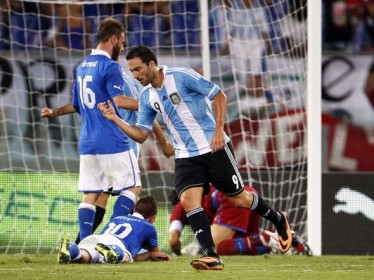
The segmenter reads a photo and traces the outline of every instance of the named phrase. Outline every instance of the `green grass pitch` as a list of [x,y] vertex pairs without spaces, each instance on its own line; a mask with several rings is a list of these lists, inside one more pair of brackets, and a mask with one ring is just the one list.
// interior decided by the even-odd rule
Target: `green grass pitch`
[[102,264],[85,265],[81,264],[61,265],[57,263],[56,255],[47,254],[43,255],[11,255],[0,254],[0,279],[4,280],[9,279],[62,279],[67,280],[98,279],[102,280],[109,279],[137,279],[141,280],[154,279],[176,280],[187,279],[211,280],[216,279],[248,280],[253,279],[259,280],[284,279],[316,279],[320,280],[325,279],[373,279],[374,271],[374,256],[327,256],[317,257],[272,255],[262,256],[222,256],[226,268],[222,271],[195,271],[189,264],[191,257],[173,257],[171,262],[141,262],[129,264],[118,264],[114,265]]

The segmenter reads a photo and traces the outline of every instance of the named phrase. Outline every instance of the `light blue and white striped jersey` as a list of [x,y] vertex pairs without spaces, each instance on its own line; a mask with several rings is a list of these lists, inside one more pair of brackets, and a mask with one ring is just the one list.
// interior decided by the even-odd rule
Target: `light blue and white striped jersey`
[[[192,69],[183,67],[179,68],[168,68],[163,65],[164,80],[161,89],[156,89],[149,85],[144,88],[140,98],[140,105],[137,126],[142,129],[152,131],[153,123],[157,113],[161,114],[165,123],[169,137],[173,140],[173,144],[175,151],[175,158],[187,158],[211,152],[210,144],[214,133],[216,124],[210,107],[207,100],[213,100],[220,90],[218,86],[205,78]],[[229,139],[226,134],[226,143]]]
[[[111,59],[109,55],[104,51],[95,49],[77,66],[75,73],[75,80],[73,90],[72,103],[75,109],[81,116],[82,121],[80,133],[79,150],[81,155],[88,154],[112,154],[126,151],[130,149],[127,135],[122,132],[114,123],[105,118],[97,107],[98,103],[111,100],[114,106],[113,97],[123,94],[124,81],[122,75],[122,70],[119,64]],[[117,114],[118,110],[115,106]]]
[[131,254],[133,258],[137,255],[142,248],[148,250],[158,247],[158,239],[156,230],[153,224],[144,219],[142,215],[138,213],[134,213],[133,215],[125,216],[118,216],[110,220],[106,226],[102,230],[99,234],[112,234],[116,236],[123,242],[125,246]]
[[[122,75],[123,75],[124,84],[123,91],[126,96],[137,99],[138,100],[143,87],[142,86],[139,81],[138,81],[123,71]],[[137,120],[137,111],[127,110],[119,108],[119,113],[121,118],[125,121],[131,125],[135,125]],[[129,141],[130,145],[134,152],[137,158],[139,158],[139,144],[135,141],[130,138],[129,137]]]

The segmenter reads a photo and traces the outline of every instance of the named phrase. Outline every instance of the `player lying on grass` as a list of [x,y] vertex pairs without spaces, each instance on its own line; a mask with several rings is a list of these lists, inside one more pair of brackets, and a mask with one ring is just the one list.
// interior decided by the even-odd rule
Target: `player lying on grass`
[[[219,255],[258,255],[270,253],[276,254],[280,253],[277,234],[273,229],[264,230],[259,227],[259,217],[257,213],[246,209],[233,206],[228,200],[226,196],[211,186],[209,194],[204,196],[202,201],[202,205],[211,223],[211,228],[213,240]],[[171,200],[175,206],[170,217],[169,238],[169,244],[173,253],[177,255],[197,255],[201,250],[200,246],[195,240],[184,248],[181,248],[181,235],[185,225],[189,224],[184,210],[180,202],[177,198]],[[289,252],[294,254],[313,255],[307,243],[303,240],[293,231],[293,239],[291,248]],[[251,186],[244,186],[247,191],[255,191]]]
[[[130,263],[134,261],[145,261],[149,260],[166,261],[170,261],[170,256],[159,249],[158,244],[157,232],[153,224],[155,221],[157,213],[157,205],[152,197],[146,197],[138,200],[135,206],[133,214],[128,216],[120,216],[112,217],[108,223],[98,235],[94,234],[83,239],[78,245],[71,243],[66,239],[62,240],[58,254],[58,260],[59,264],[79,263]],[[138,254],[141,249],[148,250],[144,253]]]

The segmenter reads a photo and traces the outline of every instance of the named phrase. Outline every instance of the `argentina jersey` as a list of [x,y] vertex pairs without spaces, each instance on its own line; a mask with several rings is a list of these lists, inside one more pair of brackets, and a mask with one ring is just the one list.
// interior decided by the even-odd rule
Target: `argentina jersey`
[[82,120],[80,134],[79,150],[81,155],[90,154],[111,154],[123,152],[130,149],[128,138],[114,123],[105,118],[97,107],[98,103],[111,100],[114,106],[113,98],[118,95],[122,95],[124,82],[122,76],[122,70],[118,63],[112,60],[106,52],[99,50],[94,50],[76,68],[73,90],[72,103],[75,109],[81,116]]
[[109,222],[102,230],[99,234],[111,234],[117,236],[123,243],[133,257],[143,248],[147,250],[153,249],[158,247],[158,243],[157,234],[156,230],[153,224],[144,219],[139,213],[134,213],[133,215],[127,216],[119,216],[112,219]]
[[[123,75],[124,84],[123,91],[124,95],[125,95],[132,98],[139,99],[139,96],[142,90],[142,86],[139,81],[138,81],[123,71],[122,75]],[[127,110],[119,108],[119,113],[121,118],[126,122],[131,125],[135,125],[135,124],[137,120],[137,111]],[[130,138],[129,137],[129,141],[130,145],[134,152],[137,158],[139,158],[139,144],[135,141]]]
[[[161,114],[165,123],[169,137],[173,140],[173,144],[175,151],[175,158],[187,158],[211,152],[210,144],[215,130],[215,121],[210,107],[206,101],[214,99],[220,89],[217,85],[207,80],[191,68],[168,68],[163,65],[164,81],[162,87],[158,89],[153,88],[149,85],[145,87],[140,97],[140,107],[138,115],[139,119],[137,123],[138,127],[151,131],[154,119],[157,113]],[[230,139],[225,135],[227,143]]]

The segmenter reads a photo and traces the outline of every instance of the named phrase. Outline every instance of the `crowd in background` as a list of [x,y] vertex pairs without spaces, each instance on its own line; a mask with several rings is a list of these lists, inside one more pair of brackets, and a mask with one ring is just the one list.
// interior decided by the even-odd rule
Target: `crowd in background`
[[374,0],[323,0],[323,28],[322,32],[323,36],[323,50],[339,50],[357,52],[374,52]]
[[[131,46],[142,44],[163,49],[200,49],[199,0],[129,3],[125,2],[106,4],[89,3],[89,0],[84,3],[55,4],[50,2],[44,3],[37,1],[19,1],[1,0],[0,32],[0,49],[24,50],[28,49],[53,48],[57,47],[77,50],[88,49],[96,44],[95,34],[98,22],[105,17],[111,16],[124,23],[128,32],[128,41]],[[306,0],[286,0],[282,1],[268,0],[209,0],[209,21],[211,49],[219,51],[224,51],[227,44],[227,31],[225,27],[225,20],[231,21],[228,10],[255,8],[263,8],[267,26],[257,26],[262,29],[267,30],[270,46],[266,51],[279,52],[288,44],[285,40],[281,40],[283,29],[281,25],[281,19],[287,14],[291,15],[298,21],[305,21],[306,17]]]

